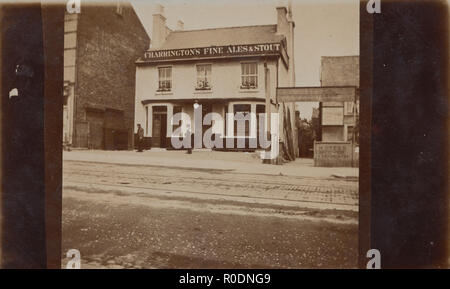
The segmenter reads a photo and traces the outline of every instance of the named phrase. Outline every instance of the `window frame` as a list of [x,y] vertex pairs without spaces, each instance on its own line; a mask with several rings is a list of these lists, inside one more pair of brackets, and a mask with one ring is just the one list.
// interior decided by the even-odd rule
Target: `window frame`
[[[158,85],[157,92],[171,92],[173,87],[172,75],[172,66],[159,66],[157,67],[158,75]],[[169,69],[170,71],[170,76],[169,78],[166,74],[162,79],[161,75],[161,70],[164,69]],[[169,83],[169,87],[162,87],[161,83],[164,81]]]
[[[175,104],[177,105],[173,105],[172,112],[172,118],[175,114],[179,113],[183,113],[183,106],[181,105]],[[175,136],[173,132],[182,126],[183,120],[181,120],[179,125],[172,124],[172,137],[183,137],[182,132],[179,136]]]
[[[259,76],[258,71],[258,61],[248,61],[244,62],[241,62],[241,74],[240,85],[240,89],[258,89],[258,80]],[[244,67],[245,65],[251,65],[252,64],[256,65],[255,66],[255,70],[254,74],[250,73],[250,66],[249,67],[248,72],[249,73],[245,74]],[[244,81],[245,77],[249,79],[254,78],[255,80],[255,85],[244,85]],[[248,82],[251,83],[251,81]]]
[[[212,78],[212,64],[210,63],[199,63],[195,65],[195,73],[196,77],[195,90],[198,91],[208,91],[212,90],[212,84],[211,86]],[[202,66],[209,66],[210,69],[208,70],[210,71],[209,76],[207,75],[204,76],[202,77],[206,77],[207,82],[209,77],[209,86],[199,87],[199,79],[201,79],[201,76],[199,76],[199,72],[198,68]]]
[[[245,121],[245,126],[244,135],[238,135],[237,128],[237,124],[238,122],[234,117],[238,112],[243,112],[244,116],[245,117],[252,112],[251,103],[233,103],[233,123],[234,128],[233,137],[236,138],[249,138],[250,136],[251,124],[251,120],[249,121]],[[244,110],[236,110],[236,106],[242,106],[240,107],[248,106],[248,109]]]
[[355,106],[354,102],[344,102],[344,115],[352,115],[355,111],[356,113],[355,109]]

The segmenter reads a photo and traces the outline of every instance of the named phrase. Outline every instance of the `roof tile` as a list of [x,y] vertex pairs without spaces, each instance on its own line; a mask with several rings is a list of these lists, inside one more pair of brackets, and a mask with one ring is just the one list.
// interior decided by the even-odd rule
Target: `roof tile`
[[152,50],[160,50],[188,48],[218,46],[235,45],[250,44],[271,43],[279,42],[285,37],[276,34],[277,25],[260,25],[258,26],[246,26],[236,27],[218,28],[197,30],[175,31],[171,32],[162,46]]

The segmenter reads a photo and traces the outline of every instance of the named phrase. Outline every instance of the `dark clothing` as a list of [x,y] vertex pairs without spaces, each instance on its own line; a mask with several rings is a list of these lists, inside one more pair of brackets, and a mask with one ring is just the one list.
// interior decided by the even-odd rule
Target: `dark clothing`
[[142,139],[144,136],[144,129],[141,127],[140,127],[137,132],[139,138]]
[[142,152],[143,150],[144,133],[144,130],[141,126],[138,130],[137,134],[138,136],[138,141],[137,146],[138,152]]

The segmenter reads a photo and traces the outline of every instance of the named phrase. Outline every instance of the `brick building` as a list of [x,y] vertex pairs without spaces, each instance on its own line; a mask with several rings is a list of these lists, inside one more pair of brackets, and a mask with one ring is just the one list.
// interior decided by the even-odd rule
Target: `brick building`
[[66,14],[65,18],[64,55],[64,123],[63,140],[66,145],[96,149],[133,149],[133,143],[135,79],[135,60],[149,48],[150,40],[143,26],[130,3],[119,2],[115,4],[97,5],[82,5],[80,14]]

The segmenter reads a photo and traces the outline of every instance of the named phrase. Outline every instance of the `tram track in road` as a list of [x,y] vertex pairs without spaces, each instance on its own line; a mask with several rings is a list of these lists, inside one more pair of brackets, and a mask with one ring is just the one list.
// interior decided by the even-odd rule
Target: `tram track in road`
[[323,195],[331,194],[336,197],[356,198],[357,194],[357,190],[329,185],[323,185],[315,184],[311,185],[291,184],[285,184],[277,182],[262,182],[258,180],[240,180],[197,177],[193,177],[189,179],[170,176],[143,175],[139,175],[128,173],[114,173],[114,178],[107,174],[111,172],[86,171],[72,171],[67,173],[72,177],[77,176],[87,179],[100,179],[109,184],[113,183],[124,184],[131,183],[142,185],[151,184],[153,188],[154,184],[167,185],[190,185],[201,186],[209,188],[212,186],[216,189],[225,189],[223,190],[237,189],[245,191],[253,190],[270,191],[275,191],[281,194],[296,193]]
[[64,181],[66,182],[112,186],[120,189],[124,187],[140,189],[150,189],[160,191],[170,191],[188,194],[197,194],[201,196],[216,196],[265,200],[302,202],[306,203],[329,204],[346,207],[354,207],[358,205],[357,194],[357,184],[342,181],[310,179],[306,178],[298,179],[293,177],[279,176],[285,181],[271,180],[269,176],[264,179],[257,175],[246,175],[225,173],[211,175],[204,172],[193,172],[182,170],[164,168],[159,170],[149,169],[148,174],[140,167],[128,167],[124,168],[119,165],[106,165],[86,166],[86,163],[72,163],[64,167]]
[[[173,174],[162,174],[157,172],[164,171],[188,171],[191,173],[190,178],[199,181],[222,182],[239,184],[243,182],[271,186],[271,189],[278,188],[275,186],[292,187],[300,187],[306,190],[311,187],[317,187],[326,190],[331,190],[340,192],[347,191],[358,192],[358,184],[353,180],[339,180],[327,178],[322,178],[298,177],[279,175],[266,175],[250,174],[231,172],[226,172],[218,174],[211,174],[214,176],[205,177],[205,170],[199,172],[195,169],[179,168],[169,168],[165,167],[161,169],[148,171],[149,173],[144,174],[141,169],[131,172],[124,172],[124,166],[113,164],[104,164],[105,166],[118,168],[117,170],[111,169],[106,170],[98,169],[88,169],[85,162],[79,162],[76,169],[65,167],[63,171],[65,175],[74,173],[81,174],[81,170],[87,174],[104,174],[105,177],[112,173],[123,176],[130,179],[151,178],[165,178],[163,179],[173,178]],[[280,179],[284,181],[268,181],[264,179],[275,178]],[[179,175],[174,178],[179,179]]]
[[[260,197],[234,196],[222,194],[201,192],[185,190],[172,190],[125,185],[84,182],[70,182],[64,186],[64,198],[98,202],[109,204],[143,205],[158,208],[181,209],[201,212],[205,211],[226,214],[249,215],[318,221],[347,224],[355,224],[357,217],[357,207],[346,204],[332,204],[324,202],[301,201]],[[118,198],[110,198],[116,195]]]
[[[329,204],[353,207],[354,206],[344,203],[333,203],[321,201],[311,201],[305,200],[299,201],[280,198],[271,198],[255,196],[238,195],[234,195],[215,193],[202,192],[186,190],[176,190],[164,188],[151,187],[151,188],[147,187],[130,185],[126,184],[110,184],[89,182],[75,181],[70,181],[70,184],[79,184],[86,185],[101,186],[106,185],[109,187],[123,188],[142,189],[148,189],[165,193],[166,195],[169,193],[183,193],[204,195],[209,196],[230,197],[247,198],[265,200],[280,201],[293,202],[291,203],[302,202],[308,203]],[[67,186],[71,188],[71,185]]]

